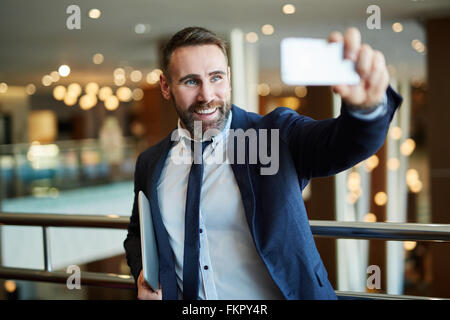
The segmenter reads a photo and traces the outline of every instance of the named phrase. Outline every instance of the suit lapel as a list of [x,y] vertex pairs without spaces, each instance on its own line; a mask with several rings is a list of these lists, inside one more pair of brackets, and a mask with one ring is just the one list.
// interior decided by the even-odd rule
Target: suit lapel
[[157,186],[169,152],[173,142],[171,140],[169,135],[161,144],[159,152],[155,153],[160,157],[149,165],[149,172],[151,175],[148,180],[147,191],[148,192],[147,197],[149,199],[153,222],[158,244],[159,257],[160,261],[159,266],[160,281],[163,289],[163,300],[173,300],[178,299],[177,287],[174,262],[172,250],[169,241],[168,235],[163,223],[159,206]]
[[[251,173],[248,161],[248,151],[249,153],[248,139],[245,140],[245,145],[246,159],[245,164],[237,164],[237,140],[235,137],[232,145],[234,149],[234,157],[231,166],[239,188],[245,211],[247,221],[252,234],[254,234],[255,201],[255,197],[251,177]],[[232,110],[233,113],[232,118],[231,129],[238,129],[247,130],[250,126],[250,122],[245,111],[233,105]]]

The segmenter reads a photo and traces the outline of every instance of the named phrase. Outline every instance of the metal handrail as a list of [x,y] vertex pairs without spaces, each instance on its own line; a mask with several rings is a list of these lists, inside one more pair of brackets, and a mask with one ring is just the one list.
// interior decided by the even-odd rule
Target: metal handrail
[[311,220],[310,224],[312,232],[315,236],[336,237],[342,238],[363,239],[376,239],[402,241],[425,241],[450,242],[450,224],[423,224],[415,223],[379,222],[353,222],[325,221]]
[[[310,220],[310,224],[312,232],[315,236],[361,239],[374,239],[404,241],[425,241],[450,242],[450,224],[427,224],[387,222],[383,223],[377,222],[349,222],[318,220]],[[20,225],[50,227],[81,227],[127,229],[129,222],[129,217],[114,215],[94,215],[62,214],[44,214],[22,213],[0,213],[0,224]]]
[[[0,278],[63,283],[67,282],[67,273],[60,271],[51,271],[51,267],[48,246],[48,240],[47,227],[75,227],[100,228],[127,229],[129,222],[129,217],[114,215],[43,214],[27,213],[0,213],[0,225],[15,225],[38,226],[43,227],[44,262],[45,270],[0,267]],[[427,241],[450,242],[450,225],[438,224],[396,223],[392,222],[383,223],[351,222],[310,220],[311,231],[315,236],[363,239],[377,239],[401,241]],[[123,275],[87,272],[81,272],[81,277],[85,285],[95,285],[104,287],[125,288],[130,289],[135,287],[134,280],[128,275]],[[335,291],[339,298],[398,300],[412,299],[433,300],[442,298],[436,298],[412,296]]]
[[0,213],[0,224],[33,226],[50,227],[75,227],[98,228],[126,229],[129,223],[129,217],[126,217],[112,214],[110,215],[93,215],[71,214],[53,214],[15,213],[9,212],[7,213]]
[[443,298],[429,297],[421,296],[401,295],[397,295],[377,293],[356,292],[348,291],[336,291],[335,292],[337,296],[338,296],[340,300],[355,299],[355,298],[365,300],[450,300],[450,299]]
[[[5,267],[0,267],[0,278],[21,280],[36,281],[59,283],[67,283],[67,279],[71,275],[63,271],[51,271],[32,269],[15,268]],[[113,288],[130,289],[136,288],[135,287],[134,279],[128,275],[121,275],[110,273],[88,272],[81,271],[80,276],[83,285],[89,285]]]

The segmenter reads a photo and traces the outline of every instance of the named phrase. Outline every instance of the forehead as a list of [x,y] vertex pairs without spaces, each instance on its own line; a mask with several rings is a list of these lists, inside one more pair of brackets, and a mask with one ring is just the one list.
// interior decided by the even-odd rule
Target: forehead
[[186,46],[178,48],[173,52],[170,61],[170,72],[173,78],[185,76],[187,74],[197,74],[202,75],[214,71],[220,70],[226,72],[227,70],[227,64],[225,56],[221,49],[216,45],[213,44],[204,45]]

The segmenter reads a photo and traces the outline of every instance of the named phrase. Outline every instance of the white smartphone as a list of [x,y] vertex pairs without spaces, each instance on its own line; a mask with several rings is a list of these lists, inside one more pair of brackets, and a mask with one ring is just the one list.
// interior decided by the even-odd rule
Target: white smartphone
[[330,43],[324,39],[302,38],[284,38],[281,43],[281,77],[284,83],[288,85],[335,85],[344,84],[353,85],[359,83],[360,78],[355,69],[354,62],[343,58],[343,43]]

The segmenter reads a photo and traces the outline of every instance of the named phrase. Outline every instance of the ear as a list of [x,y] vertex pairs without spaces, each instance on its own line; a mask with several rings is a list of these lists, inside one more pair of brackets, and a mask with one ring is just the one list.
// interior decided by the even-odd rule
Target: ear
[[170,90],[170,86],[169,82],[167,78],[164,74],[161,74],[160,77],[160,83],[161,91],[163,96],[166,100],[170,100],[171,98]]

